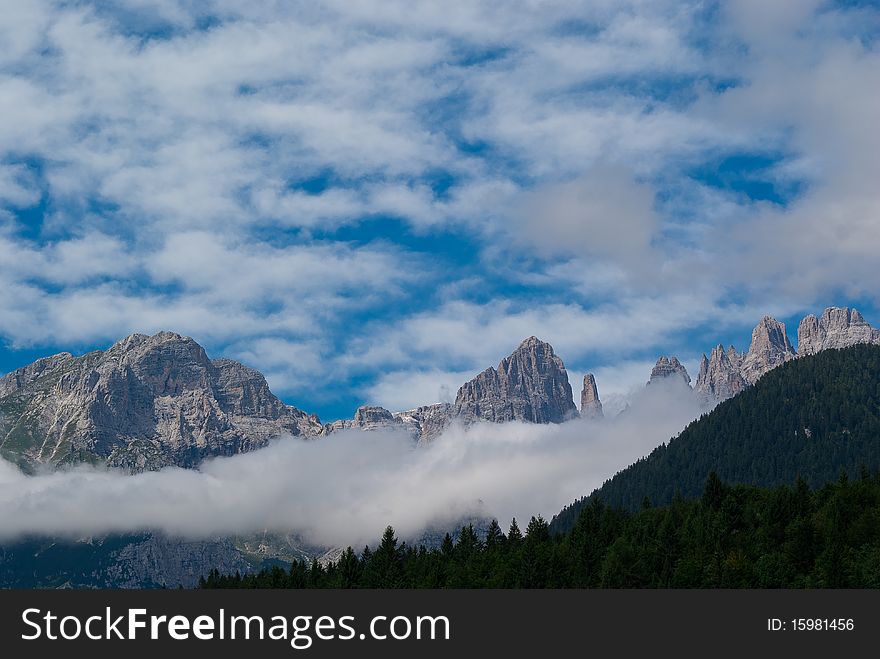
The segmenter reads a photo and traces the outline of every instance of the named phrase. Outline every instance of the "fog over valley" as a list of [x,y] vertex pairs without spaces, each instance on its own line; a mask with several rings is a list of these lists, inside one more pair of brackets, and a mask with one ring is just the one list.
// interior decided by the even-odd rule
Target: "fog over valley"
[[425,445],[417,445],[407,432],[391,430],[344,430],[316,440],[282,437],[261,450],[204,462],[198,469],[166,468],[160,471],[135,474],[85,467],[27,476],[9,462],[0,461],[0,539],[7,542],[33,533],[78,538],[111,533],[150,530],[193,539],[268,530],[296,532],[318,546],[359,546],[374,542],[389,523],[405,538],[417,538],[426,527],[445,529],[470,516],[496,517],[505,529],[513,516],[522,521],[539,514],[549,517],[577,497],[587,494],[609,477],[670,438],[701,413],[697,400],[683,383],[671,379],[633,393],[628,410],[613,418],[594,420],[575,419],[561,424],[478,423],[466,428],[456,423]]

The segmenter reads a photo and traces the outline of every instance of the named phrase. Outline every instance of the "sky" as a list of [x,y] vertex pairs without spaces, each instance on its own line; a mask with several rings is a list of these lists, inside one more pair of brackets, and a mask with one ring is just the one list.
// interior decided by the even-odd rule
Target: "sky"
[[803,0],[520,2],[325,1],[321,2],[142,0],[99,2],[0,0],[0,373],[54,352],[104,348],[130,333],[169,330],[192,336],[213,356],[228,356],[260,369],[282,400],[333,421],[367,402],[398,410],[452,398],[460,384],[513,350],[528,335],[548,340],[565,362],[577,393],[583,372],[595,371],[601,397],[621,395],[644,383],[658,354],[675,354],[693,371],[699,357],[720,341],[746,348],[751,329],[764,313],[784,320],[793,339],[799,318],[832,305],[856,305],[873,325],[880,325],[880,158],[880,11],[874,3]]

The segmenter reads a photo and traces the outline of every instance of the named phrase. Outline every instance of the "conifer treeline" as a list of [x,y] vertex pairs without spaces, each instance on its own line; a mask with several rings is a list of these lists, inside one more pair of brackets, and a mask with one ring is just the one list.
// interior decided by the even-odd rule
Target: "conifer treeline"
[[687,501],[678,496],[668,506],[653,508],[647,499],[636,513],[610,507],[595,498],[582,508],[570,533],[552,535],[545,520],[533,517],[522,534],[514,519],[506,535],[495,522],[481,540],[471,526],[463,528],[456,543],[447,535],[438,550],[400,544],[389,526],[376,549],[365,548],[359,556],[349,547],[336,562],[325,567],[316,562],[294,562],[288,571],[277,566],[251,575],[220,575],[216,570],[199,584],[207,588],[484,588],[771,587],[880,587],[880,473],[870,474],[864,468],[857,480],[850,480],[844,471],[839,480],[813,491],[802,478],[793,485],[767,488],[725,484],[712,472],[700,498]]

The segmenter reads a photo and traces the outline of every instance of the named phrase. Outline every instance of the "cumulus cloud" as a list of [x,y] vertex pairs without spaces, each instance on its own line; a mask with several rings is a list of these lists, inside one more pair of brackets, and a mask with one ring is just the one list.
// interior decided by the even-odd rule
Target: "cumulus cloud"
[[515,236],[530,245],[553,255],[573,255],[595,259],[608,259],[622,266],[624,271],[644,276],[660,263],[651,250],[651,244],[660,228],[659,219],[654,210],[655,192],[649,187],[636,181],[632,172],[623,167],[610,165],[593,168],[576,181],[549,186],[534,193],[517,216],[520,221],[513,225]]
[[460,385],[474,376],[472,371],[444,371],[437,369],[428,369],[424,370],[412,370],[394,371],[382,374],[365,392],[366,403],[378,404],[392,410],[408,410],[422,405],[440,402],[453,403]]
[[[579,369],[596,367],[595,351],[639,361],[645,357],[626,350],[668,351],[678,335],[710,325],[746,330],[762,312],[795,312],[856,297],[876,300],[877,208],[877,41],[880,13],[859,4],[733,1],[708,11],[704,2],[485,2],[256,2],[136,0],[114,3],[36,1],[3,5],[0,39],[0,334],[10,346],[90,347],[132,331],[177,330],[207,342],[209,349],[248,357],[295,397],[331,374],[336,386],[403,400],[387,388],[392,371],[475,372],[498,360],[505,346],[531,334],[544,335]],[[758,182],[792,191],[784,201],[759,201],[694,174],[738,153],[767,158]]]
[[199,470],[170,469],[131,476],[85,468],[27,477],[10,464],[0,461],[0,538],[7,540],[34,533],[77,537],[114,532],[158,530],[177,536],[192,538],[270,530],[299,532],[308,542],[325,546],[357,546],[374,541],[388,523],[403,537],[417,537],[428,526],[442,528],[470,515],[494,516],[506,524],[514,515],[522,521],[537,513],[548,517],[669,438],[700,412],[693,396],[683,387],[661,385],[640,391],[625,414],[603,421],[571,421],[560,425],[506,424],[477,424],[467,429],[452,427],[427,446],[416,446],[406,433],[347,431],[313,442],[288,437],[256,452],[206,462]]

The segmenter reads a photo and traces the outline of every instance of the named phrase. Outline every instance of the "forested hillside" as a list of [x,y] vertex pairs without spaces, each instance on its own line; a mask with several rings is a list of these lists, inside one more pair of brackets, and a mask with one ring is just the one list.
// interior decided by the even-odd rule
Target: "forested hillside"
[[[839,350],[829,350],[788,362],[765,375],[751,388],[722,403],[711,412],[689,425],[682,433],[609,480],[589,498],[597,497],[609,505],[636,511],[646,497],[656,506],[670,503],[677,492],[687,499],[699,495],[709,473],[714,471],[726,482],[768,486],[794,482],[800,476],[814,489],[838,477],[842,469],[855,474],[863,466],[871,470],[880,467],[880,346],[861,345]],[[554,532],[572,529],[581,508],[587,505],[587,497],[562,510],[551,522]]]
[[337,562],[325,567],[317,563],[294,562],[289,570],[277,567],[248,576],[211,574],[200,585],[211,588],[370,588],[731,587],[880,587],[880,475],[863,471],[855,481],[845,476],[813,492],[802,478],[793,485],[770,488],[723,484],[714,474],[706,481],[701,497],[687,501],[677,496],[669,506],[655,508],[648,505],[636,513],[613,509],[595,498],[583,507],[570,533],[552,535],[545,520],[533,518],[523,534],[514,522],[506,535],[494,523],[484,541],[470,528],[463,529],[456,544],[447,536],[441,549],[429,550],[399,544],[390,526],[377,548],[357,554],[348,548]]

